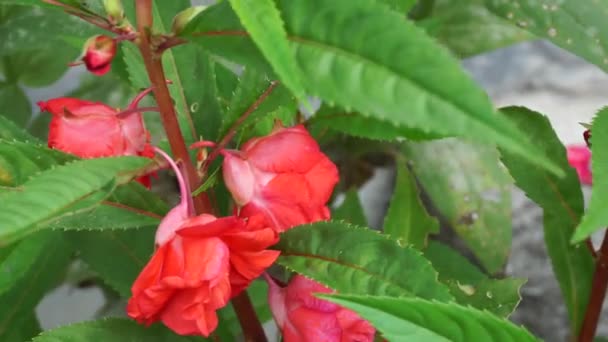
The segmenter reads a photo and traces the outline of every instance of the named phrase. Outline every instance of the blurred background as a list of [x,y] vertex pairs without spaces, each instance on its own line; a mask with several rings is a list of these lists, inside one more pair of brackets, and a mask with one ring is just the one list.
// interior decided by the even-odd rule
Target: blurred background
[[[420,5],[410,16],[439,41],[447,45],[462,61],[464,67],[487,92],[497,106],[522,105],[547,115],[561,140],[566,144],[584,144],[580,122],[588,122],[599,109],[606,105],[605,93],[608,89],[608,76],[596,67],[545,41],[540,40],[493,15],[477,0],[437,0],[431,12]],[[11,113],[11,118],[44,139],[48,123],[48,115],[38,115],[37,101],[63,96],[70,96],[102,101],[117,107],[124,107],[134,92],[128,85],[120,54],[113,65],[112,73],[99,79],[85,72],[83,67],[66,68],[68,63],[77,59],[85,39],[99,32],[59,11],[35,9],[10,5],[8,0],[0,0],[0,107],[3,113]],[[544,247],[542,227],[542,211],[517,189],[512,188],[512,205],[513,243],[511,257],[505,273],[528,280],[521,290],[523,300],[511,319],[526,326],[536,335],[548,341],[565,341],[567,332],[567,314]],[[44,298],[36,310],[44,329],[105,314],[121,314],[121,303],[106,307],[103,288],[86,283],[87,266],[75,264],[66,282]],[[372,178],[361,187],[360,195],[371,226],[380,226],[392,190],[394,174],[392,167],[376,167]],[[599,330],[600,335],[608,335],[608,325],[605,318]],[[161,131],[157,123],[151,121],[147,126],[154,132]],[[33,16],[38,24],[34,27],[28,24]]]

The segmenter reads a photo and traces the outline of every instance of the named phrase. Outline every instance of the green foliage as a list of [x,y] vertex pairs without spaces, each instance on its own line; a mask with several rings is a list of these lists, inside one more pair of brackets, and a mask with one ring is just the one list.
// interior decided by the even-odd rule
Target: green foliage
[[480,310],[486,310],[502,317],[508,317],[515,309],[521,300],[519,291],[526,280],[516,278],[496,279],[490,278],[456,251],[438,242],[431,242],[424,252],[424,256],[429,259],[439,274],[439,280],[448,286],[457,303],[464,305],[469,305]]
[[608,212],[606,209],[606,203],[608,203],[608,150],[601,148],[608,143],[608,108],[604,108],[598,112],[593,120],[592,127],[593,136],[592,155],[592,171],[594,184],[589,205],[579,225],[575,230],[572,239],[573,242],[579,242],[588,237],[594,232],[606,227],[608,224]]
[[358,195],[357,189],[352,188],[344,194],[344,199],[340,206],[332,211],[332,219],[338,221],[344,221],[356,225],[364,227],[368,225],[367,219],[364,212],[363,208]]
[[428,34],[436,38],[458,56],[464,58],[501,48],[522,41],[532,39],[533,35],[515,26],[489,11],[484,5],[484,0],[462,0],[458,1],[446,0],[436,0],[432,15],[415,23],[425,29]]
[[442,303],[412,298],[398,298],[348,295],[319,295],[318,297],[334,302],[357,312],[364,318],[368,320],[391,342],[405,341],[445,342],[449,341],[456,342],[482,341],[503,342],[517,342],[538,341],[528,331],[490,313],[462,306],[452,303]]
[[393,10],[400,13],[405,15],[408,11],[412,9],[417,2],[417,0],[377,0],[378,2],[383,3],[390,7]]
[[131,286],[152,255],[154,247],[154,235],[156,226],[150,226],[139,229],[94,231],[79,231],[71,230],[64,233],[66,238],[79,253],[80,258],[84,261],[102,278],[105,283],[117,291],[124,298],[129,298]]
[[29,338],[37,332],[36,326],[31,324],[32,312],[37,304],[47,291],[55,287],[63,275],[69,261],[71,250],[59,232],[44,231],[39,232],[20,242],[12,249],[10,253],[0,264],[0,304],[3,309],[0,312],[0,340],[5,341],[15,337],[16,328],[31,326],[32,330],[20,330],[25,338]]
[[442,301],[448,301],[452,299],[447,287],[437,281],[437,274],[428,261],[415,249],[403,246],[383,235],[371,230],[354,226],[341,222],[319,222],[294,228],[282,233],[280,242],[273,248],[280,250],[279,264],[315,280],[343,293],[401,296],[414,296]]
[[[527,196],[543,207],[545,244],[569,312],[572,333],[576,334],[582,322],[589,298],[594,269],[594,261],[590,251],[582,242],[572,246],[569,240],[573,233],[579,231],[577,227],[584,210],[584,204],[579,182],[575,170],[569,167],[564,148],[552,128],[548,119],[540,114],[521,107],[510,107],[502,110],[523,128],[527,129],[539,148],[565,170],[567,170],[566,177],[558,178],[535,166],[530,164],[511,154],[501,150],[503,161],[516,181],[516,185],[526,192]],[[602,135],[594,130],[594,141],[601,141]]]
[[45,332],[33,339],[33,342],[78,342],[101,341],[119,341],[142,342],[171,342],[196,341],[202,339],[176,335],[160,324],[156,324],[148,327],[138,324],[134,321],[126,319],[114,318],[109,318],[95,321],[83,322],[56,328]]
[[50,149],[43,145],[29,143],[17,141],[12,142],[0,140],[0,186],[17,186],[22,184],[38,172],[46,170],[56,165],[61,165],[76,159],[75,157],[59,151]]
[[404,148],[406,157],[410,162],[414,174],[420,182],[423,190],[446,221],[467,244],[482,264],[491,274],[500,270],[508,258],[511,244],[511,179],[499,162],[499,157],[495,147],[477,144],[456,139],[445,139],[420,143],[405,143]]
[[538,36],[549,40],[558,46],[575,54],[594,64],[605,71],[608,71],[608,42],[604,39],[608,33],[608,28],[605,23],[608,4],[604,1],[584,1],[583,6],[579,0],[566,0],[547,2],[538,0],[505,2],[500,0],[484,0],[490,10],[508,20],[513,24]]
[[[514,125],[501,115],[496,114],[486,96],[461,69],[456,60],[423,33],[396,13],[388,11],[385,7],[366,0],[308,1],[279,1],[279,7],[300,69],[306,76],[305,82],[308,92],[331,104],[335,103],[348,109],[352,108],[363,115],[441,135],[465,135],[481,141],[494,142],[560,174],[558,170],[529,144],[525,136],[516,130]],[[212,52],[236,62],[255,67],[264,67],[265,63],[243,34],[233,34],[243,30],[238,20],[224,2],[202,12],[183,31],[190,38]],[[379,38],[369,40],[370,32],[386,32]],[[406,107],[408,115],[401,115]],[[440,75],[442,82],[435,82]]]
[[415,248],[420,249],[426,247],[428,235],[439,232],[439,225],[436,219],[429,216],[420,199],[416,181],[410,172],[404,158],[398,158],[396,162],[397,173],[395,189],[391,201],[383,226],[384,233],[389,235],[394,239],[398,240],[400,244],[407,245],[411,245]]
[[25,127],[31,116],[31,107],[27,97],[19,86],[15,84],[0,82],[0,108],[2,108],[4,113],[9,114],[5,116],[21,127]]
[[100,190],[111,190],[115,184],[125,183],[143,171],[150,163],[150,159],[135,157],[117,157],[113,158],[104,158],[76,161],[41,173],[24,183],[20,191],[9,192],[0,194],[0,201],[4,204],[0,209],[0,239],[2,246],[33,231],[42,224],[48,223],[62,215],[73,213],[96,204],[105,197],[95,193]]
[[245,28],[264,56],[285,85],[301,100],[305,100],[306,93],[302,84],[300,72],[297,66],[294,54],[290,47],[282,20],[279,12],[273,0],[229,0],[229,2]]
[[363,138],[378,140],[396,140],[400,138],[406,138],[412,140],[425,140],[429,139],[440,138],[439,134],[428,133],[374,117],[368,117],[355,113],[349,112],[338,107],[332,107],[324,104],[307,123],[314,128],[329,128],[346,134]]
[[24,142],[38,142],[37,139],[29,134],[21,128],[17,126],[14,122],[8,119],[8,115],[0,114],[0,139],[10,141],[12,140]]

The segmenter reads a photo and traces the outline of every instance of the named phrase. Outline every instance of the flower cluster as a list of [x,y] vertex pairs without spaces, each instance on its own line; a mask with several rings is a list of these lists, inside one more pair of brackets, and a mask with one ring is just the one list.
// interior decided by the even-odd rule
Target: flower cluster
[[[128,315],[144,325],[160,321],[178,334],[209,336],[218,325],[217,311],[249,286],[251,282],[262,275],[277,259],[279,252],[269,248],[278,242],[280,233],[295,226],[331,218],[327,203],[338,180],[338,170],[302,125],[287,128],[279,125],[267,136],[251,139],[238,150],[219,149],[224,158],[222,168],[224,180],[237,206],[232,216],[217,217],[207,213],[196,215],[193,208],[190,187],[179,166],[162,150],[152,147],[137,102],[150,91],[146,90],[136,98],[126,111],[120,112],[103,104],[69,98],[61,98],[39,103],[41,109],[52,114],[48,143],[51,147],[86,158],[126,155],[154,157],[155,151],[166,159],[175,172],[180,186],[181,202],[164,217],[156,232],[156,251],[132,286],[132,295],[127,306]],[[342,341],[346,340],[373,341],[374,329],[353,312],[313,297],[312,292],[331,292],[326,287],[297,275],[284,290],[267,275],[270,286],[271,307],[277,323],[285,335],[285,341]],[[311,337],[323,335],[327,338],[319,339]]]

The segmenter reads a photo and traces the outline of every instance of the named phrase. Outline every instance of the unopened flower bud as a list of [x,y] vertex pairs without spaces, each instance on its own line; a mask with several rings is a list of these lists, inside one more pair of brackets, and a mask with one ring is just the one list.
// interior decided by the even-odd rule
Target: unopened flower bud
[[116,24],[120,24],[124,19],[124,9],[121,0],[104,0],[104,7],[107,14],[110,20]]
[[[110,70],[112,61],[115,55],[116,55],[117,45],[116,41],[111,37],[104,35],[98,35],[88,39],[84,48],[84,54],[81,61],[86,65],[87,70],[96,75],[101,76],[105,74]],[[71,65],[76,65],[81,63],[74,63]]]
[[190,21],[206,8],[208,6],[195,6],[187,9],[177,14],[174,18],[172,24],[172,31],[175,35],[179,35]]

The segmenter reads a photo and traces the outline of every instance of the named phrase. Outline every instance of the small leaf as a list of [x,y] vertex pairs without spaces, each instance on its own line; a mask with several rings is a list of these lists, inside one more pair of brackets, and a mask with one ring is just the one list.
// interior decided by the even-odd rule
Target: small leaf
[[[505,151],[501,151],[502,159],[519,187],[533,200],[543,208],[545,244],[552,263],[553,269],[563,294],[570,319],[572,333],[576,335],[585,314],[589,297],[594,270],[594,261],[590,251],[582,242],[572,246],[569,241],[577,226],[584,210],[584,202],[577,175],[574,169],[569,167],[565,149],[553,130],[547,117],[522,107],[509,107],[502,110],[523,128],[527,130],[539,148],[566,171],[566,177],[558,178]],[[594,131],[594,139],[602,139],[602,133]],[[594,184],[594,192],[597,185],[602,183]]]
[[308,225],[299,226],[284,232],[275,248],[281,251],[280,264],[343,293],[403,296],[415,296],[449,302],[452,298],[447,288],[437,281],[437,274],[430,264],[419,252],[412,248],[399,246],[396,242],[383,235],[368,229],[356,227],[343,222],[319,222]]
[[5,341],[7,336],[13,333],[13,329],[27,323],[34,309],[46,292],[55,287],[63,276],[70,260],[71,250],[59,232],[44,231],[37,233],[18,243],[0,265],[0,305],[4,309],[0,311],[0,340]]
[[489,313],[451,303],[442,303],[423,300],[416,298],[399,298],[345,295],[337,294],[333,295],[317,294],[317,296],[353,310],[366,319],[380,331],[386,339],[392,342],[408,342],[412,341],[439,342],[469,342],[473,341],[504,342],[525,342],[540,341],[524,329]]
[[[20,191],[4,193],[0,194],[0,202],[4,203],[0,209],[0,238],[1,244],[7,244],[35,230],[38,225],[43,224],[75,210],[72,206],[81,209],[78,205],[81,200],[93,195],[96,191],[101,190],[112,182],[125,183],[145,170],[150,164],[151,160],[147,158],[131,157],[117,157],[113,158],[102,158],[76,161],[44,172],[24,183]],[[96,202],[104,197],[95,197]]]
[[366,226],[368,225],[366,217],[361,203],[359,198],[358,193],[356,188],[352,188],[344,194],[344,199],[342,203],[337,208],[333,210],[332,215],[332,220],[343,221],[356,225],[361,226]]
[[82,322],[64,326],[49,330],[34,338],[32,342],[79,342],[102,341],[155,342],[178,342],[207,340],[200,337],[179,336],[161,324],[155,324],[149,327],[139,324],[132,320],[117,318],[107,318],[93,321]]
[[306,92],[301,82],[300,71],[297,65],[293,51],[290,47],[285,30],[284,25],[279,12],[273,0],[229,0],[229,2],[253,40],[281,80],[296,96],[300,101],[306,101]]
[[608,151],[602,148],[608,141],[608,108],[603,108],[595,116],[592,123],[593,141],[592,148],[592,160],[591,164],[593,179],[593,185],[590,203],[578,227],[574,232],[572,239],[573,243],[579,242],[588,237],[593,233],[608,226],[608,212],[606,209],[606,203],[608,203]]
[[394,191],[384,223],[383,227],[384,233],[403,244],[408,244],[418,249],[422,249],[426,246],[429,233],[439,233],[439,225],[436,219],[429,216],[419,197],[419,192],[414,178],[410,172],[404,158],[401,157],[396,160],[397,177]]
[[454,250],[433,240],[423,252],[425,257],[429,259],[439,274],[439,280],[448,286],[457,303],[464,305],[469,305],[480,310],[487,310],[497,315],[505,318],[512,314],[521,300],[520,289],[526,281],[518,278],[495,279],[490,278],[461,255]]
[[506,2],[499,0],[484,0],[490,10],[511,22],[511,23],[538,36],[549,40],[558,46],[579,56],[594,64],[605,71],[608,71],[608,42],[605,38],[608,34],[608,28],[605,24],[605,16],[608,9],[608,4],[604,1],[585,1],[583,5],[577,0],[543,1],[537,0],[529,1]]
[[451,138],[441,140],[417,143],[410,142],[404,143],[405,156],[411,163],[412,171],[420,183],[423,190],[446,221],[465,242],[486,269],[492,274],[501,270],[509,255],[512,235],[511,218],[511,191],[512,181],[505,169],[500,163],[499,156],[494,147]]
[[400,13],[405,15],[406,14],[416,5],[417,1],[418,0],[378,0],[378,2],[383,3],[390,7],[393,10]]

